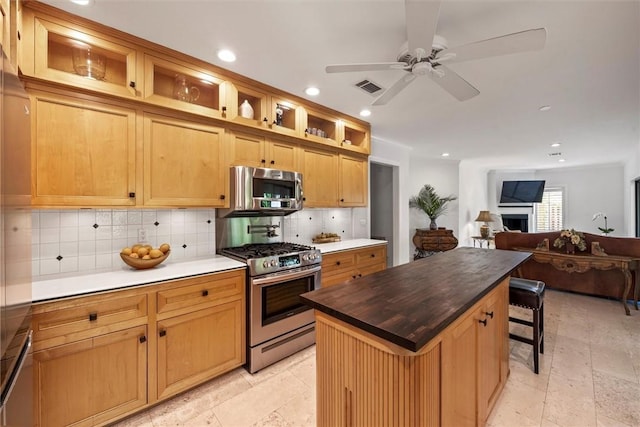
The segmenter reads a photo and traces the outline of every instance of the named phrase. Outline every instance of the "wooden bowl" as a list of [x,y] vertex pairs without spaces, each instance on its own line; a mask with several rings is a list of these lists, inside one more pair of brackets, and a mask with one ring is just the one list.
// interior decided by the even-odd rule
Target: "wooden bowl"
[[133,258],[127,255],[120,253],[122,260],[128,265],[136,269],[147,269],[152,268],[160,264],[169,256],[171,251],[170,250],[162,256],[154,259],[150,259],[146,260],[138,258]]

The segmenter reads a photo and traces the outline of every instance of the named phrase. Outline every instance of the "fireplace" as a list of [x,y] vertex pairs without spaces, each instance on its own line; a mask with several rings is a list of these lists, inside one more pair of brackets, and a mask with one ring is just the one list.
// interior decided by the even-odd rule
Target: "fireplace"
[[528,214],[502,214],[503,225],[510,230],[519,230],[523,232],[528,232],[528,228],[529,216]]

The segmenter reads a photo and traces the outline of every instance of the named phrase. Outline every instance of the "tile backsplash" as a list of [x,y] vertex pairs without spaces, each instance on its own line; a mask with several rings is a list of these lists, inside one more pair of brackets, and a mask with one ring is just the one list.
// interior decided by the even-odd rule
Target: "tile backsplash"
[[[166,242],[172,246],[171,256],[166,262],[178,262],[193,258],[210,256],[216,253],[215,231],[216,209],[77,209],[73,210],[32,210],[32,272],[34,280],[53,278],[67,275],[95,273],[122,269],[124,265],[119,254],[122,249],[139,241],[141,229],[147,243],[155,247]],[[303,244],[310,244],[313,237],[322,232],[337,233],[344,240],[369,237],[366,208],[347,209],[306,209],[283,218],[282,232],[283,240]]]

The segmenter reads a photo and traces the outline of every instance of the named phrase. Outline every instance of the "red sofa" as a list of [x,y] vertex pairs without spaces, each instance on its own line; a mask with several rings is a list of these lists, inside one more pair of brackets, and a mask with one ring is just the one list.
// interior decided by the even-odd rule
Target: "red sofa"
[[[593,269],[583,273],[569,273],[558,270],[549,264],[540,264],[529,258],[521,268],[522,277],[543,281],[549,288],[572,291],[586,294],[610,297],[621,299],[624,289],[623,272],[616,270],[601,271]],[[530,248],[534,249],[546,238],[549,242],[549,251],[561,253],[565,250],[553,247],[554,240],[559,236],[560,232],[532,233],[522,233],[500,232],[495,235],[495,245],[497,249]],[[617,255],[640,258],[640,238],[611,237],[584,233],[587,246],[586,253],[591,252],[591,242],[599,242],[601,248],[609,255]],[[632,300],[634,293],[634,288],[638,282],[638,271],[632,273],[633,283],[628,298]]]

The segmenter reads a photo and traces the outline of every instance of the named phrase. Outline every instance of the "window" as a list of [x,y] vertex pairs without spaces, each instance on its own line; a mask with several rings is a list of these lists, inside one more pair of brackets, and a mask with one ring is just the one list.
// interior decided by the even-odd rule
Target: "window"
[[536,204],[536,232],[557,231],[563,229],[563,222],[564,214],[563,210],[564,198],[564,189],[557,187],[550,187],[545,188],[541,202]]

